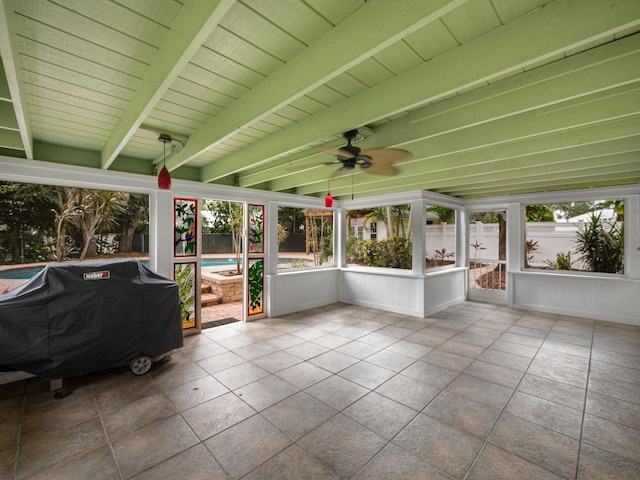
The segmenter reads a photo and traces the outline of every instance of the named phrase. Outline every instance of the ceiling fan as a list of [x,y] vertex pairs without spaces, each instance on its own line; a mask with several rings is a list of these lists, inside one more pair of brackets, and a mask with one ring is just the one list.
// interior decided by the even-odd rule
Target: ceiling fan
[[352,141],[357,137],[358,131],[354,129],[343,133],[342,137],[348,142],[346,146],[339,148],[321,148],[324,152],[335,156],[336,160],[332,162],[324,162],[317,164],[326,166],[337,165],[341,166],[328,177],[333,178],[345,171],[350,171],[359,166],[365,172],[380,175],[392,176],[398,174],[398,169],[392,164],[410,155],[410,152],[400,149],[386,149],[382,148],[363,150],[356,146],[352,145]]

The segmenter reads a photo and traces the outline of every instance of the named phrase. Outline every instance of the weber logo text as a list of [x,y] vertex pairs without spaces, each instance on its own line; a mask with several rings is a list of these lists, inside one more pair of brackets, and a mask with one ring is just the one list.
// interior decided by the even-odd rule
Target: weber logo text
[[96,272],[88,272],[83,274],[83,279],[86,280],[98,280],[109,279],[110,277],[110,272],[108,271],[100,271]]

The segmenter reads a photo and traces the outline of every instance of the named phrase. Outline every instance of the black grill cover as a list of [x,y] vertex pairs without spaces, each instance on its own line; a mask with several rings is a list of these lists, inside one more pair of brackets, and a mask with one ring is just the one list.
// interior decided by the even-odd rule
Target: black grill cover
[[162,355],[183,345],[178,287],[177,283],[160,276],[135,259],[47,264],[43,271],[18,288],[0,296],[0,371],[21,370],[48,379],[58,379],[128,364],[134,358],[141,355],[152,357]]

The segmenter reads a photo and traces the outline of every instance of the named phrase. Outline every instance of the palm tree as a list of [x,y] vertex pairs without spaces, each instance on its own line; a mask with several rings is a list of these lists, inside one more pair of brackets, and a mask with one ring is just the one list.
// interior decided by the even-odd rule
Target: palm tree
[[119,252],[133,252],[133,237],[141,221],[147,216],[149,207],[149,199],[148,195],[134,194],[129,194],[129,200],[123,213],[117,217],[120,228]]
[[78,213],[75,222],[82,232],[83,242],[80,259],[96,255],[96,246],[95,233],[100,230],[105,231],[109,231],[118,224],[116,219],[117,215],[124,212],[129,199],[129,194],[121,192],[87,189],[82,189],[79,196]]
[[387,232],[387,235],[391,236],[392,232],[391,231],[392,224],[391,207],[377,207],[372,209],[366,214],[364,218],[363,224],[367,229],[367,224],[374,220],[377,222],[379,221],[384,224]]
[[[384,222],[388,237],[397,237],[410,238],[412,229],[411,220],[412,204],[406,204],[393,206],[379,207],[371,209],[364,218],[364,226],[366,227],[369,222],[373,220]],[[408,219],[406,230],[405,228],[405,219]]]
[[55,249],[56,261],[61,262],[70,254],[73,249],[71,245],[67,244],[67,228],[75,223],[76,219],[79,214],[77,207],[78,199],[78,188],[65,187],[57,191],[57,199],[56,201],[58,208],[53,210],[55,217],[54,223],[56,234]]

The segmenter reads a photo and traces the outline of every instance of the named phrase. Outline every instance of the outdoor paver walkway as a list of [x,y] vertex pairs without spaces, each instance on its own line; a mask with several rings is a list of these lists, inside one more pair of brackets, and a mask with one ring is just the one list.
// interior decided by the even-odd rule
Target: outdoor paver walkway
[[202,316],[201,321],[204,327],[207,323],[211,323],[230,318],[234,318],[241,322],[242,318],[242,303],[238,302],[234,302],[232,303],[224,303],[202,308],[201,313]]

